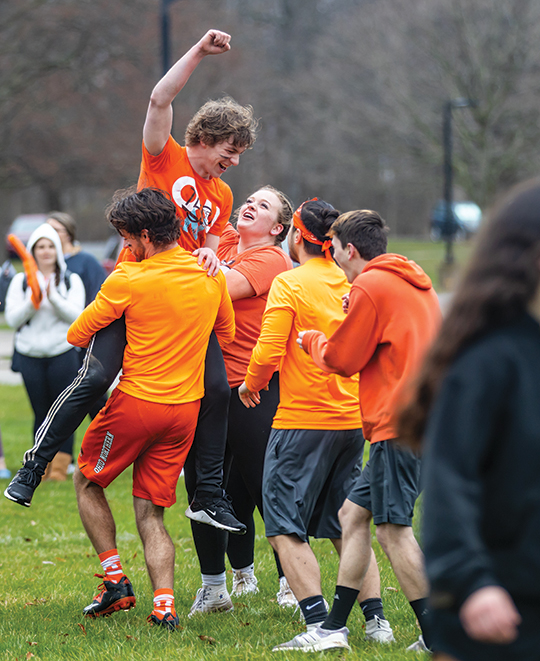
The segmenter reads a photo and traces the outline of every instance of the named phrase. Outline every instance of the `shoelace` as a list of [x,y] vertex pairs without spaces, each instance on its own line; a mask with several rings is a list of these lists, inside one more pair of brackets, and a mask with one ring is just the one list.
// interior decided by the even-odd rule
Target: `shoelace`
[[44,472],[44,471],[39,474],[37,468],[29,468],[24,466],[19,470],[18,477],[18,481],[23,484],[31,487],[35,487],[41,482],[41,478]]
[[[99,590],[98,594],[94,597],[94,601],[98,599],[106,590],[106,586],[105,588],[103,580],[98,586],[98,590]],[[99,574],[94,574],[94,577],[105,579],[105,575]]]

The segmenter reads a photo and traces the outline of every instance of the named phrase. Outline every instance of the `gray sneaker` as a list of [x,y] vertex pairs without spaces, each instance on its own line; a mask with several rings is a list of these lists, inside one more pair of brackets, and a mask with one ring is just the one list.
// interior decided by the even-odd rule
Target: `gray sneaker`
[[274,652],[278,651],[299,650],[306,652],[316,652],[330,649],[339,648],[350,650],[348,642],[348,637],[349,631],[347,627],[343,627],[338,630],[327,630],[317,627],[315,629],[307,631],[294,637],[291,641],[276,646],[271,650]]
[[250,574],[239,570],[233,570],[233,587],[231,593],[232,596],[237,596],[255,594],[259,593],[258,582],[254,574]]
[[365,629],[365,640],[383,643],[391,643],[395,642],[392,629],[389,623],[386,619],[381,619],[376,614],[373,618],[366,622]]
[[215,586],[203,586],[198,591],[188,616],[190,618],[196,613],[228,612],[235,609],[225,585]]
[[298,602],[291,589],[289,585],[285,576],[280,578],[280,587],[279,591],[276,595],[278,605],[282,607],[291,607],[296,609],[298,606]]

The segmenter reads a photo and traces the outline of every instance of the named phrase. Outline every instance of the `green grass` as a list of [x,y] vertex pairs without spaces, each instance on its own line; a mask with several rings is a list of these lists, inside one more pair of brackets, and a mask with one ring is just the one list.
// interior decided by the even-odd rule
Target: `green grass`
[[[150,628],[145,619],[152,609],[152,591],[145,569],[142,547],[137,535],[131,503],[131,475],[129,470],[106,490],[117,523],[118,545],[124,566],[134,585],[138,599],[136,608],[101,620],[84,620],[80,611],[94,596],[99,580],[92,575],[102,569],[79,520],[72,483],[44,483],[37,491],[29,510],[0,498],[0,659],[71,659],[79,661],[113,659],[129,660],[228,659],[275,659],[271,645],[288,640],[304,629],[296,613],[278,607],[275,601],[278,584],[272,553],[265,538],[262,520],[257,521],[256,572],[261,593],[250,598],[234,599],[235,611],[227,614],[199,615],[190,620],[186,617],[200,583],[199,569],[187,519],[183,514],[187,504],[182,479],[177,490],[178,503],[166,513],[166,523],[176,546],[176,596],[181,628],[174,634]],[[327,652],[331,658],[396,660],[403,658],[405,647],[416,639],[419,633],[411,610],[380,547],[374,539],[374,547],[378,558],[386,616],[392,623],[397,643],[387,647],[363,641],[363,617],[356,605],[349,620],[351,653]],[[24,389],[19,386],[0,386],[0,417],[7,464],[13,471],[30,441],[31,414]],[[329,541],[313,541],[313,547],[320,561],[324,596],[332,600],[339,559]],[[8,482],[0,481],[2,491]]]
[[[434,286],[438,292],[445,291],[452,288],[452,282],[442,278],[441,270],[445,257],[446,245],[441,242],[424,241],[394,238],[389,238],[388,251],[404,255],[419,264],[426,272],[432,280]],[[457,275],[462,267],[467,263],[474,245],[474,240],[455,243],[453,247],[455,262],[455,268],[452,275]]]

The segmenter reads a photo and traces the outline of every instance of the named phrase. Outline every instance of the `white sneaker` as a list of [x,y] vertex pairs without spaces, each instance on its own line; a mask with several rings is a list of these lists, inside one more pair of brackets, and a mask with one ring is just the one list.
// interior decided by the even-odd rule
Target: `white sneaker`
[[250,574],[239,570],[233,570],[233,587],[231,593],[232,596],[238,596],[258,593],[259,589],[257,586],[258,581],[254,574]]
[[314,652],[336,648],[350,649],[347,639],[349,632],[346,626],[338,630],[325,630],[318,627],[313,630],[305,632],[294,637],[291,641],[275,646],[272,650],[274,652],[278,651],[299,650],[306,652]]
[[430,652],[429,648],[425,645],[424,640],[422,635],[420,635],[417,641],[412,644],[406,648],[406,651],[411,652],[425,652],[429,653]]
[[290,607],[294,608],[298,607],[298,602],[291,589],[288,584],[286,577],[282,576],[280,579],[280,587],[279,591],[276,595],[278,605],[282,607]]
[[231,599],[225,585],[215,586],[203,586],[198,591],[188,616],[190,618],[196,613],[228,612],[234,609]]
[[366,622],[365,629],[365,640],[383,643],[392,643],[396,641],[393,635],[392,629],[389,623],[386,619],[381,619],[376,614],[373,618]]

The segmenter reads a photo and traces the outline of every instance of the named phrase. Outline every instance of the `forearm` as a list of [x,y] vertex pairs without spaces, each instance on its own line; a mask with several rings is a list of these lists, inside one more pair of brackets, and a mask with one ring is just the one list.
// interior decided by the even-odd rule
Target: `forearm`
[[34,307],[30,298],[21,301],[13,302],[8,301],[6,304],[5,313],[5,319],[7,324],[11,327],[17,329],[19,328],[32,318],[36,312]]
[[195,69],[205,56],[198,42],[179,60],[175,64],[163,77],[157,84],[152,92],[150,100],[150,105],[160,109],[168,107],[187,82]]
[[48,298],[59,318],[68,323],[73,323],[78,317],[84,309],[84,291],[77,292],[73,295],[65,298],[55,289],[54,291],[50,291]]

